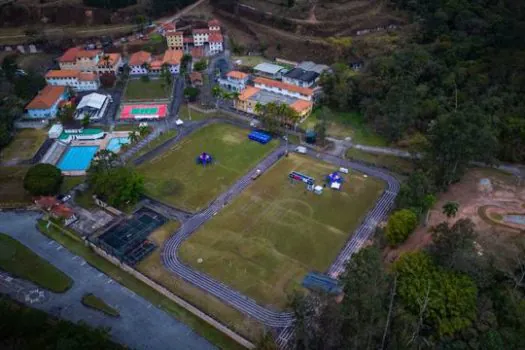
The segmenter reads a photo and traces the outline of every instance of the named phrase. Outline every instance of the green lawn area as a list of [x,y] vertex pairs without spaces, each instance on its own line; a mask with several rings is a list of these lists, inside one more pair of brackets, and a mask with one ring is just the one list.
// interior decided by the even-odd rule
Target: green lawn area
[[34,253],[28,248],[16,240],[7,235],[0,233],[0,269],[5,271],[15,276],[32,282],[42,287],[57,293],[62,293],[70,289],[73,283],[72,279],[49,263]]
[[[386,146],[388,145],[387,141],[373,131],[365,123],[362,114],[355,112],[340,112],[333,110],[331,114],[332,116],[327,122],[327,135],[342,139],[347,137],[351,137],[354,143],[375,146]],[[318,121],[318,117],[322,110],[321,108],[317,108],[300,126],[305,129],[313,129]]]
[[[324,271],[333,261],[344,244],[383,190],[385,185],[382,181],[353,172],[344,176],[345,180],[341,191],[324,190],[321,196],[307,191],[303,183],[291,184],[287,175],[294,170],[315,178],[319,184],[325,176],[335,170],[332,165],[294,154],[283,159],[246,189],[227,207],[190,237],[182,246],[179,253],[182,260],[193,267],[206,273],[264,304],[279,308],[285,308],[290,293],[301,288],[299,283],[308,271]],[[196,263],[199,258],[203,259],[202,263]]]
[[8,146],[0,151],[0,161],[4,162],[14,160],[22,160],[31,159],[46,139],[47,137],[47,133],[46,129],[20,129],[15,135],[15,136]]
[[351,148],[347,151],[346,156],[349,159],[360,161],[379,167],[385,168],[397,173],[402,174],[408,174],[414,170],[414,163],[409,159],[398,157],[391,155],[375,154],[364,152],[358,149]]
[[64,176],[62,184],[60,189],[60,193],[65,193],[69,192],[72,188],[82,183],[86,180],[86,176]]
[[180,109],[178,114],[181,119],[185,120],[189,120],[191,115],[191,120],[194,121],[208,119],[217,116],[217,113],[203,113],[199,111],[193,110],[195,109],[190,109],[185,105],[181,105]]
[[124,100],[141,100],[148,101],[146,100],[164,99],[168,98],[171,92],[171,87],[167,87],[163,86],[164,81],[161,79],[151,79],[145,82],[140,79],[132,79],[128,81],[128,83],[125,92]]
[[73,253],[80,256],[86,260],[89,264],[103,272],[122,285],[128,288],[170,314],[193,329],[199,334],[221,349],[244,349],[228,337],[205,322],[190,313],[147,285],[96,254],[89,248],[85,246],[83,242],[72,239],[71,236],[65,234],[54,226],[46,228],[46,222],[41,220],[38,224],[39,230],[65,247]]
[[[197,211],[203,209],[207,204],[232,185],[234,181],[243,175],[260,160],[274,149],[278,144],[277,140],[272,140],[267,146],[249,140],[247,136],[249,131],[227,124],[219,124],[210,125],[197,131],[162,154],[139,166],[138,170],[144,177],[145,189],[147,194],[169,204],[191,211]],[[196,158],[203,152],[208,152],[214,159],[214,164],[206,166],[196,165]]]
[[83,305],[87,307],[92,308],[110,316],[114,317],[118,317],[120,315],[118,310],[117,310],[113,308],[107,304],[101,299],[97,297],[93,294],[90,293],[83,296],[81,301]]
[[159,146],[163,143],[177,135],[177,130],[175,129],[171,129],[158,136],[158,137],[149,143],[144,147],[136,153],[133,156],[129,161],[136,159],[154,149]]
[[242,60],[241,66],[251,67],[252,68],[261,63],[268,62],[266,63],[271,63],[269,60],[261,56],[232,56],[232,61],[234,62],[238,60]]
[[28,168],[19,166],[21,167],[0,167],[0,208],[7,208],[24,206],[31,202],[31,196],[23,189],[23,180]]

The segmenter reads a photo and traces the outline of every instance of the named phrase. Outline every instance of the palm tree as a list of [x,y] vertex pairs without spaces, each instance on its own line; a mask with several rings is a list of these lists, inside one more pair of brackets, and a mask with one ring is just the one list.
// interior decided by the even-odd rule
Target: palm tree
[[454,202],[450,201],[446,203],[445,203],[442,208],[443,210],[443,215],[444,213],[447,217],[448,218],[455,217],[459,209],[459,204],[458,202]]
[[264,111],[264,105],[263,105],[259,102],[258,101],[254,107],[254,111],[257,115],[261,115]]
[[217,110],[219,103],[220,98],[224,95],[223,94],[222,89],[218,86],[214,86],[211,91],[213,97],[215,97],[215,107]]
[[131,144],[136,144],[139,140],[139,134],[135,131],[131,131],[128,136],[129,139]]
[[149,62],[145,62],[142,64],[142,68],[146,70],[149,74],[149,72],[151,68],[151,66]]
[[106,54],[102,57],[102,61],[103,61],[105,66],[109,66],[110,56]]
[[140,126],[138,130],[140,137],[143,138],[147,136],[149,132],[149,128],[146,126]]

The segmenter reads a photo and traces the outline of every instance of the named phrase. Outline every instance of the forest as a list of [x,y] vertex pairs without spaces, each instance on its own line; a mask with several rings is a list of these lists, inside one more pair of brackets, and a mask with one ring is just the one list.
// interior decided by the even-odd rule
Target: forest
[[525,8],[525,2],[517,0],[494,1],[490,0],[394,0],[395,7],[409,14],[417,27],[410,43],[393,54],[372,59],[362,74],[349,74],[349,68],[341,63],[333,67],[333,73],[321,78],[327,98],[327,103],[342,110],[359,109],[370,126],[393,143],[401,143],[413,150],[425,153],[427,162],[422,165],[426,173],[432,176],[433,182],[439,189],[444,189],[451,183],[459,180],[469,162],[475,160],[489,163],[525,161]]

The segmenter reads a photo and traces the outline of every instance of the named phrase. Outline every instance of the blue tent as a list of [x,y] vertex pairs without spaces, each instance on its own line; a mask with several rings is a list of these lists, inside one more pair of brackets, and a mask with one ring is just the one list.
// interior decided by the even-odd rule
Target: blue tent
[[340,295],[343,291],[342,287],[339,284],[338,280],[332,278],[324,274],[319,273],[315,272],[309,272],[305,277],[302,282],[302,286],[309,289],[317,291],[322,291],[332,295]]
[[269,142],[272,138],[271,136],[263,132],[253,130],[248,136],[249,139],[252,140],[256,141],[262,144],[265,144]]
[[328,174],[326,179],[329,184],[333,183],[334,182],[341,183],[343,182],[343,178],[337,173],[339,172],[334,172],[330,174]]
[[202,152],[197,158],[196,162],[199,164],[205,165],[210,164],[213,162],[213,158],[208,154],[206,152]]

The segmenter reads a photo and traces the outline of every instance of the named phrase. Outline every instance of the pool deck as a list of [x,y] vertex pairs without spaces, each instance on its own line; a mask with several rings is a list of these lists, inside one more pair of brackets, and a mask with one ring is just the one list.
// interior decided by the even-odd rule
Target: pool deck
[[[115,132],[106,133],[105,137],[101,139],[93,140],[73,140],[70,144],[70,146],[98,146],[100,150],[106,149],[109,142],[112,138],[125,137],[129,137],[129,131],[113,131]],[[86,170],[76,170],[74,171],[62,171],[63,176],[86,176]],[[59,161],[58,159],[57,165]]]

